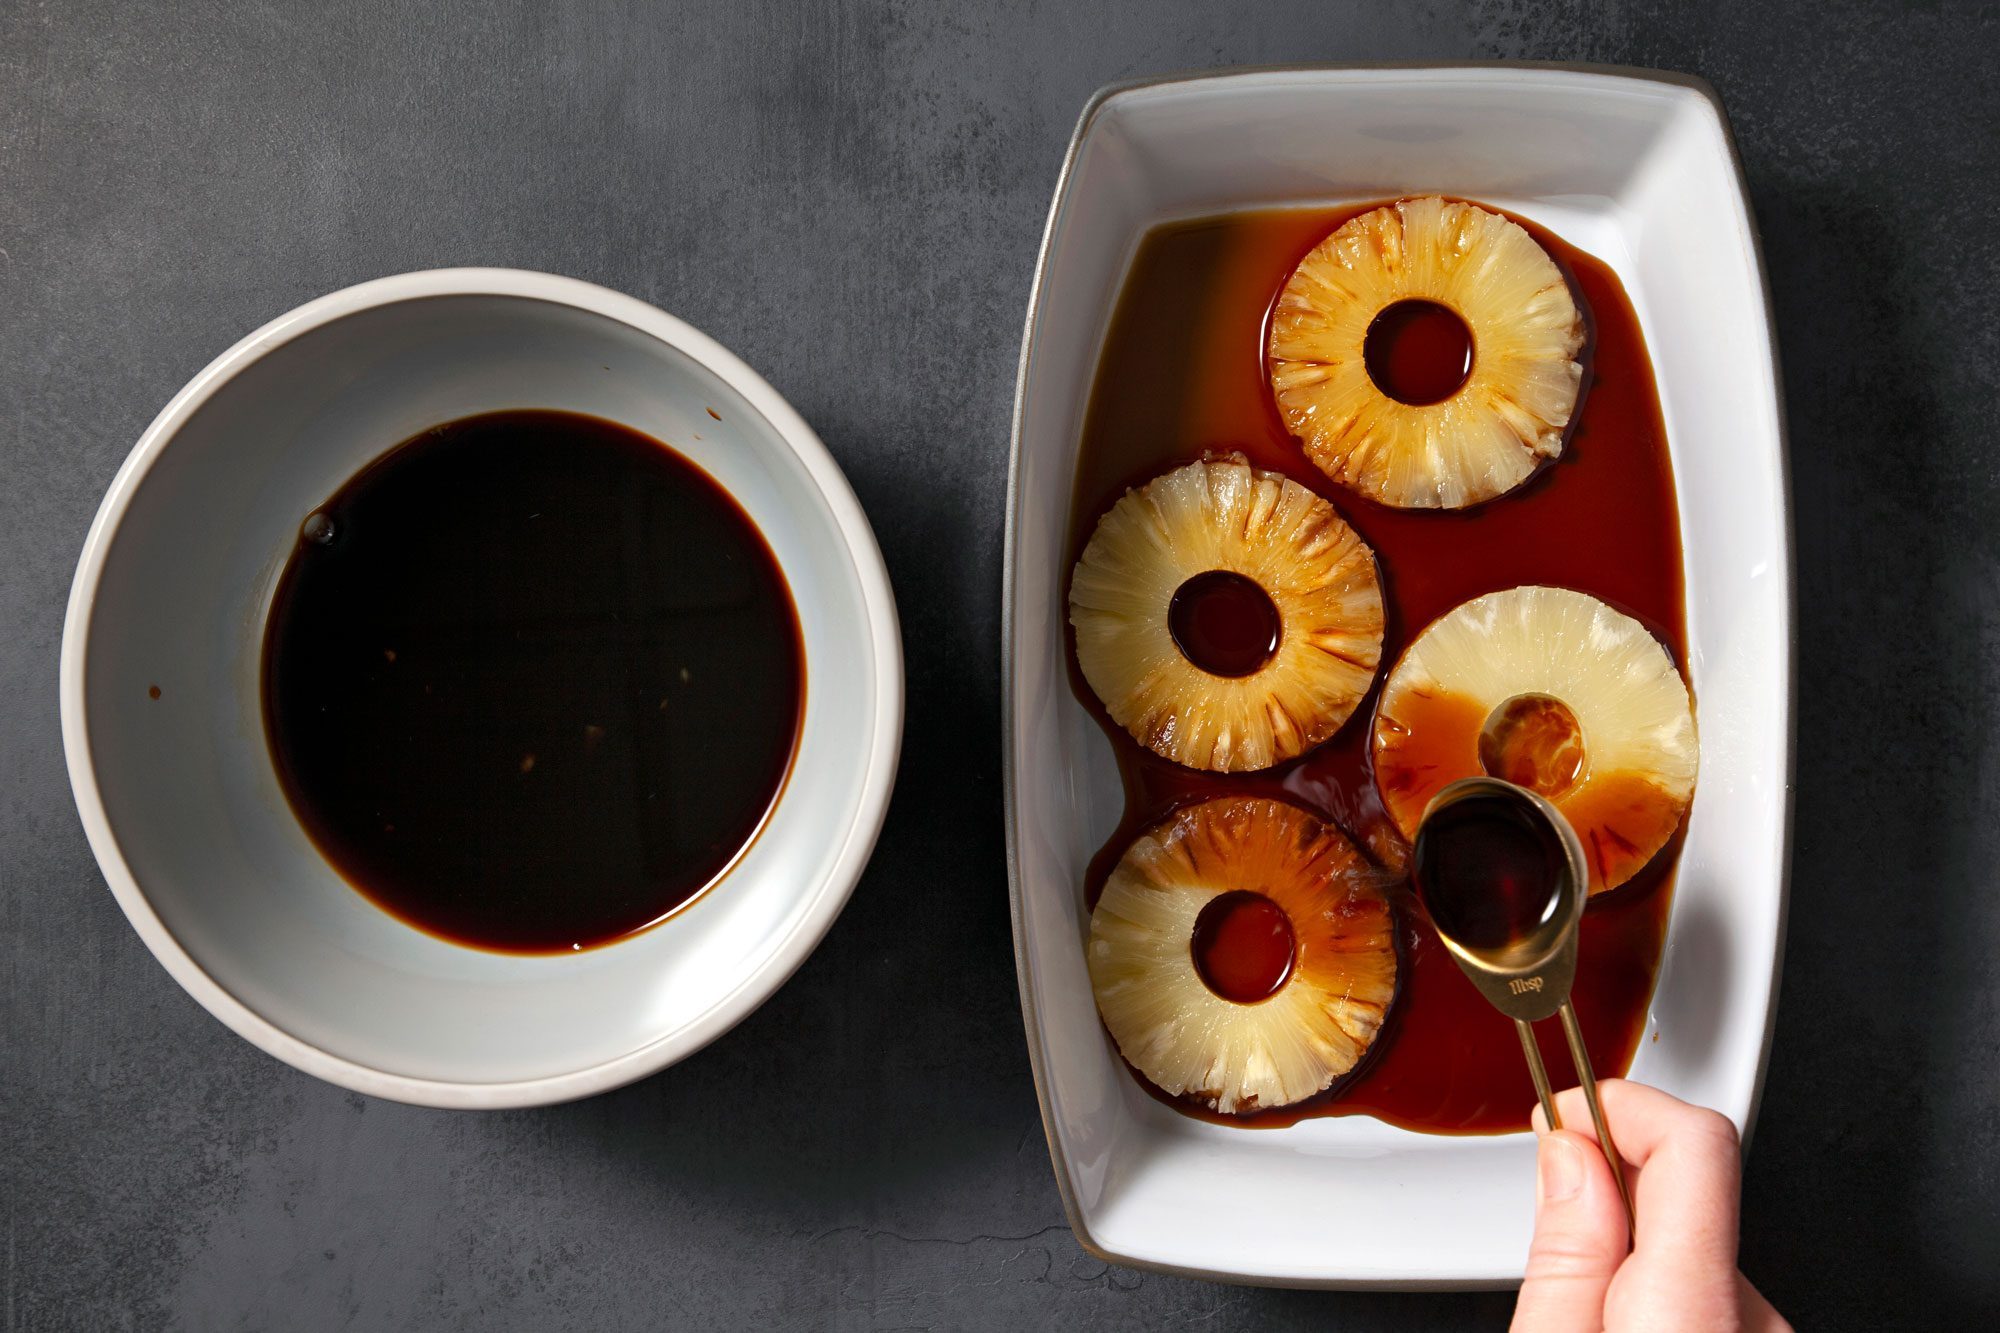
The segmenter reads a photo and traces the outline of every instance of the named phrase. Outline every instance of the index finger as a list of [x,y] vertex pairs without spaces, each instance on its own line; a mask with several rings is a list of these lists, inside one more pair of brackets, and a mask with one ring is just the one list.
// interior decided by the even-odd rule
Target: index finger
[[[1740,1155],[1740,1142],[1734,1124],[1719,1113],[1687,1103],[1651,1086],[1621,1079],[1600,1080],[1599,1096],[1621,1157],[1635,1166],[1643,1167],[1654,1153],[1674,1139],[1698,1141],[1712,1148],[1723,1147],[1733,1160]],[[1560,1091],[1556,1098],[1564,1125],[1595,1138],[1586,1100],[1580,1087]],[[1533,1114],[1537,1132],[1546,1127],[1538,1106]]]
[[[1600,1083],[1600,1097],[1619,1156],[1629,1163],[1635,1210],[1634,1253],[1675,1280],[1702,1287],[1734,1277],[1740,1203],[1740,1142],[1733,1122],[1715,1112],[1691,1105],[1654,1088],[1620,1079]],[[1595,1140],[1587,1105],[1581,1089],[1567,1089],[1556,1097],[1565,1126]]]

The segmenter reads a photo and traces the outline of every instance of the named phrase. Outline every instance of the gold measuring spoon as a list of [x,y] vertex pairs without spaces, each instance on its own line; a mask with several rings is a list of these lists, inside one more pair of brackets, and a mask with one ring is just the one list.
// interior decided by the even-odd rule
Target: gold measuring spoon
[[1601,1146],[1631,1222],[1634,1213],[1628,1185],[1601,1106],[1595,1077],[1570,996],[1576,966],[1579,927],[1588,893],[1588,869],[1576,831],[1552,803],[1531,790],[1492,777],[1472,777],[1445,786],[1431,801],[1417,830],[1412,859],[1412,876],[1444,944],[1472,983],[1501,1012],[1514,1020],[1540,1102],[1551,1130],[1562,1126],[1531,1024],[1558,1014]]

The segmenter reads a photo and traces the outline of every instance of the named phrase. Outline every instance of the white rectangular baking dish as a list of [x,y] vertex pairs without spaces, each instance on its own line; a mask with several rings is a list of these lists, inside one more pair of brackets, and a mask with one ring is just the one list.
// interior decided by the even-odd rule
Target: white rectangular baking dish
[[1540,222],[1615,268],[1637,307],[1655,364],[1678,489],[1685,551],[1690,662],[1701,736],[1701,768],[1660,977],[1632,1076],[1722,1111],[1748,1132],[1769,1042],[1785,913],[1793,669],[1791,567],[1782,424],[1773,338],[1753,223],[1722,110],[1705,84],[1676,77],[1575,68],[1495,67],[1273,69],[1132,83],[1102,91],[1082,113],[1054,198],[1029,307],[1016,404],[1006,552],[1004,729],[1012,908],[1023,1015],[1054,1165],[1077,1239],[1107,1261],[1245,1282],[1332,1286],[1496,1286],[1519,1280],[1532,1218],[1533,1146],[1527,1134],[1463,1138],[1418,1135],[1363,1117],[1310,1120],[1285,1130],[1244,1130],[1194,1121],[1154,1101],[1135,1084],[1098,1022],[1084,964],[1083,866],[1114,827],[1123,801],[1108,744],[1070,693],[1064,665],[1062,566],[1078,439],[1101,341],[1126,268],[1144,231],[1161,221],[1267,205],[1361,201],[1436,191],[1495,204]]

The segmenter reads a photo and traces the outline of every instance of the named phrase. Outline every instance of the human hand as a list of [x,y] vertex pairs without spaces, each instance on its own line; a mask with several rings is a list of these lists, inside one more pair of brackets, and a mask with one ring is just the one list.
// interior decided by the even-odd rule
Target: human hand
[[1600,1097],[1630,1184],[1637,1218],[1636,1243],[1628,1248],[1628,1222],[1610,1168],[1598,1146],[1581,1088],[1558,1094],[1558,1111],[1567,1129],[1548,1133],[1539,1107],[1533,1122],[1539,1137],[1536,1227],[1512,1326],[1519,1333],[1570,1333],[1574,1331],[1685,1330],[1779,1333],[1791,1327],[1736,1268],[1741,1163],[1738,1135],[1730,1120],[1642,1084],[1611,1080],[1600,1083]]

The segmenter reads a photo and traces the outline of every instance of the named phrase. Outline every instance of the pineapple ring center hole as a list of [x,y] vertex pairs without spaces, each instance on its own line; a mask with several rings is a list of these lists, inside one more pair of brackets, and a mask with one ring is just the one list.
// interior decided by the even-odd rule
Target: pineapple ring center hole
[[1424,299],[1405,299],[1386,306],[1372,320],[1364,336],[1363,358],[1370,379],[1383,394],[1404,405],[1427,406],[1445,401],[1458,393],[1470,376],[1474,361],[1475,340],[1470,328],[1457,312],[1442,304]]
[[1196,918],[1190,947],[1196,969],[1204,984],[1220,998],[1242,1005],[1263,1001],[1281,989],[1292,972],[1296,951],[1296,938],[1289,915],[1271,898],[1256,892],[1240,890],[1222,893],[1206,904]]
[[1178,586],[1168,609],[1168,628],[1182,655],[1195,667],[1217,677],[1241,678],[1261,670],[1277,652],[1282,632],[1281,618],[1271,597],[1256,581],[1232,571],[1217,569],[1193,576]]
[[1530,789],[1552,800],[1568,792],[1582,777],[1586,761],[1582,730],[1572,710],[1557,697],[1529,692],[1509,698],[1489,713],[1478,739],[1479,762],[1487,775]]

